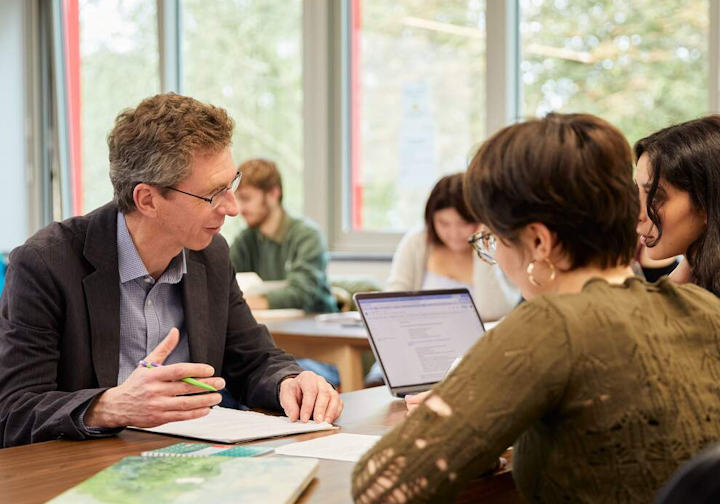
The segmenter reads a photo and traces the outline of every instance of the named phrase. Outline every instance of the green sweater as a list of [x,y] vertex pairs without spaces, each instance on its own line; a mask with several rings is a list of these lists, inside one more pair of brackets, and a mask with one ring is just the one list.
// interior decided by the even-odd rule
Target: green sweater
[[256,228],[247,228],[240,233],[234,241],[230,250],[230,257],[236,272],[255,272],[265,281],[287,280],[287,286],[264,294],[268,301],[270,308],[299,308],[309,312],[337,312],[337,305],[330,291],[326,271],[328,260],[328,254],[320,231],[310,222],[284,214],[280,226],[274,236],[268,237],[264,235]]
[[353,495],[358,502],[445,502],[469,480],[492,468],[505,448],[514,443],[513,476],[519,490],[530,502],[648,502],[682,462],[720,438],[720,299],[694,285],[677,286],[664,278],[654,285],[633,277],[621,285],[611,285],[600,279],[589,280],[580,293],[537,297],[516,308],[495,328],[483,336],[446,380],[437,385],[424,402],[400,425],[384,437],[358,462],[353,475]]

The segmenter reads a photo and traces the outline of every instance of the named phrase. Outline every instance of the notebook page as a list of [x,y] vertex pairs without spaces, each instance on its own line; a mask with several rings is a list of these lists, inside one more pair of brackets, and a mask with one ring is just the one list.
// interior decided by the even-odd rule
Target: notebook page
[[311,421],[306,423],[298,422],[291,422],[287,416],[273,416],[251,411],[243,411],[229,408],[215,407],[204,417],[187,421],[171,422],[157,427],[147,428],[133,428],[163,434],[167,434],[228,443],[317,431],[329,430],[336,427],[326,422],[318,423]]

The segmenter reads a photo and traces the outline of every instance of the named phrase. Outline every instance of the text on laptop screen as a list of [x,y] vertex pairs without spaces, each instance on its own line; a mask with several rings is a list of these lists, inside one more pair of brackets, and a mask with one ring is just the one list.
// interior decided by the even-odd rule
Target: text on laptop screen
[[482,326],[469,293],[457,294],[417,295],[362,300],[361,308],[391,387],[399,387],[440,381],[454,360],[464,355],[483,333]]

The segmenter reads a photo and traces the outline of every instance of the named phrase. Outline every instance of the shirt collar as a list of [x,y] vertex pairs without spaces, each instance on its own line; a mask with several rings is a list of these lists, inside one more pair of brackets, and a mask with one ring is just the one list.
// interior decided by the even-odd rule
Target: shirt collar
[[[117,212],[117,239],[118,265],[121,284],[135,279],[148,277],[149,273],[140,257],[128,230],[124,214],[121,212]],[[158,281],[164,283],[178,283],[187,271],[185,248],[178,255],[174,257]]]

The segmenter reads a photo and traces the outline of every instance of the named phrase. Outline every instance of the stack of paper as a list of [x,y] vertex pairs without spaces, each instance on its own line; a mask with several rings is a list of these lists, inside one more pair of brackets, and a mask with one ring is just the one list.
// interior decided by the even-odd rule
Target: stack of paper
[[293,443],[276,448],[274,453],[282,455],[319,458],[355,462],[359,460],[380,438],[381,436],[341,433],[333,435],[326,436],[306,441]]

